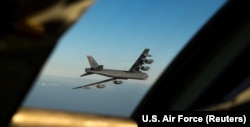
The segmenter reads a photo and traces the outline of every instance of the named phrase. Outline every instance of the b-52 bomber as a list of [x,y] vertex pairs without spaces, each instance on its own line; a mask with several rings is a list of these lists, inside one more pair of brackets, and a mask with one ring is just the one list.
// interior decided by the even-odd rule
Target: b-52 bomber
[[97,63],[92,56],[88,55],[87,57],[91,68],[85,68],[85,73],[79,76],[81,76],[81,77],[93,74],[96,74],[108,77],[112,77],[111,78],[97,82],[73,88],[74,89],[82,88],[84,89],[88,89],[93,85],[97,87],[98,88],[105,88],[105,85],[100,83],[102,83],[112,81],[113,81],[114,84],[122,84],[123,82],[122,80],[132,79],[141,80],[146,80],[148,77],[147,73],[141,72],[149,70],[149,68],[148,66],[144,66],[144,64],[149,64],[153,63],[153,60],[151,59],[145,59],[152,56],[147,53],[149,53],[149,49],[145,49],[142,53],[129,70],[120,70],[108,69],[104,69],[104,66]]

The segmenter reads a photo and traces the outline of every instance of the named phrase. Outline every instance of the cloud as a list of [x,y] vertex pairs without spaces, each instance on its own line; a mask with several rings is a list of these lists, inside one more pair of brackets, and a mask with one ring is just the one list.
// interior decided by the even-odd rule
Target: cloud
[[48,87],[46,86],[59,86],[61,85],[57,83],[53,83],[42,82],[41,81],[40,86]]

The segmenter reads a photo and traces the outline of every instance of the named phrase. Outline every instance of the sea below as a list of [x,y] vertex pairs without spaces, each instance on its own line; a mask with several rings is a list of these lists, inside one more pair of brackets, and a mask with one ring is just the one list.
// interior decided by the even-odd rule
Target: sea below
[[91,89],[71,89],[74,87],[98,81],[100,80],[81,78],[75,78],[48,76],[42,76],[37,79],[22,105],[26,107],[31,107],[47,109],[51,109],[68,111],[88,113],[92,113],[106,115],[125,117],[129,117],[133,112],[139,103],[150,87],[150,84],[142,84],[145,82],[141,80],[141,83],[136,82],[132,82],[128,80],[124,80],[123,84],[119,85],[116,85],[111,82],[103,83],[107,86],[102,89],[97,88],[94,86],[91,87]]

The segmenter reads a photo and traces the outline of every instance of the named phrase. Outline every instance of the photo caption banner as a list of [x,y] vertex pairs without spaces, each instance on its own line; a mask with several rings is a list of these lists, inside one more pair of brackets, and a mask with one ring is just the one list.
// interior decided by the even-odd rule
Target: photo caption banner
[[142,126],[155,126],[162,125],[160,126],[169,125],[184,125],[189,124],[202,125],[216,125],[216,124],[220,125],[241,126],[245,126],[249,125],[249,113],[247,112],[239,112],[233,111],[235,112],[217,111],[185,111],[181,112],[169,111],[171,112],[159,113],[150,113],[140,114],[141,118],[138,117],[137,119],[139,127]]

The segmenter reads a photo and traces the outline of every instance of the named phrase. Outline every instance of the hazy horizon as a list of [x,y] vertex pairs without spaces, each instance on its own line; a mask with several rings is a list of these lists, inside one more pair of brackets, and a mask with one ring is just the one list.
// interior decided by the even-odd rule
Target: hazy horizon
[[106,115],[112,115],[124,117],[129,117],[144,95],[146,90],[148,90],[149,86],[142,83],[135,83],[131,84],[126,82],[126,79],[122,85],[116,85],[111,82],[105,83],[106,87],[102,89],[97,88],[94,86],[91,87],[91,89],[71,89],[74,87],[82,85],[86,83],[94,82],[94,79],[82,78],[77,78],[48,76],[44,76],[36,80],[30,92],[26,97],[25,101],[23,102],[23,106],[40,108],[61,110],[79,112],[90,113],[94,113]]

